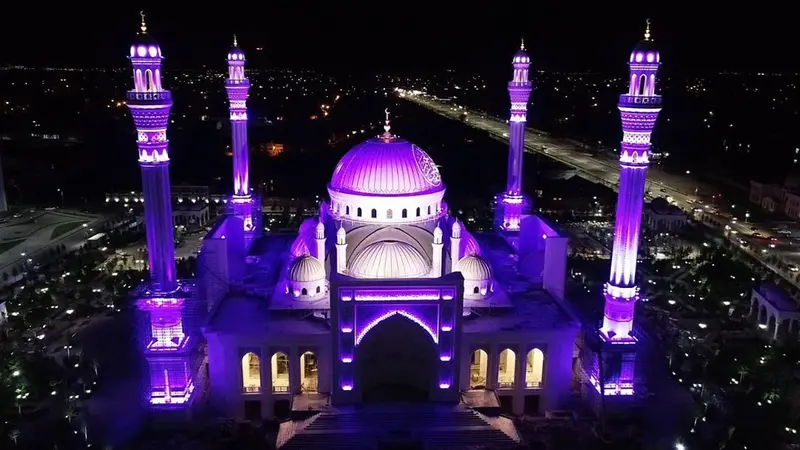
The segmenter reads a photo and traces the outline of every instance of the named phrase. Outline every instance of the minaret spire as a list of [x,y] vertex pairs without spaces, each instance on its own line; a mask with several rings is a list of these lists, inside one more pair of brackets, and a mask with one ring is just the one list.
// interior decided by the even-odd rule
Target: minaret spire
[[646,22],[646,29],[644,35],[644,40],[646,41],[650,41],[651,39],[651,31],[650,33],[651,19],[647,17]]
[[520,50],[525,51],[525,49],[524,38],[521,38]]
[[235,33],[233,35],[233,46],[234,48],[238,47],[237,37]]
[[384,114],[385,112],[384,132],[382,136],[381,137],[386,140],[389,140],[394,138],[390,131],[391,129],[390,121],[389,116],[390,118],[390,112],[388,108],[385,108]]

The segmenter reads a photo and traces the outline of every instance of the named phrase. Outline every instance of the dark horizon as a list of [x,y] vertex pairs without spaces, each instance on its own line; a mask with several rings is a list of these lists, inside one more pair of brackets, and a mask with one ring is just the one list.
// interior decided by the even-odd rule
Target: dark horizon
[[161,44],[168,68],[222,67],[234,33],[248,56],[250,68],[304,68],[353,73],[393,72],[424,73],[449,69],[467,69],[479,72],[484,68],[507,67],[507,60],[519,45],[520,38],[524,38],[535,70],[611,72],[622,71],[631,48],[642,38],[647,16],[652,18],[653,39],[661,51],[665,74],[689,75],[717,71],[794,72],[798,65],[786,56],[793,38],[789,15],[766,16],[774,11],[722,11],[711,9],[676,10],[667,4],[641,8],[641,3],[623,2],[610,7],[594,6],[568,7],[543,4],[518,6],[481,4],[482,8],[465,11],[463,2],[450,9],[442,5],[415,7],[404,4],[353,2],[335,4],[323,3],[318,6],[263,5],[241,8],[241,17],[234,17],[236,7],[192,10],[175,5],[146,2],[109,9],[60,4],[37,11],[35,3],[17,4],[8,9],[0,37],[9,44],[0,49],[0,64],[65,67],[127,67],[127,50],[139,28],[139,9],[146,11],[149,31]]

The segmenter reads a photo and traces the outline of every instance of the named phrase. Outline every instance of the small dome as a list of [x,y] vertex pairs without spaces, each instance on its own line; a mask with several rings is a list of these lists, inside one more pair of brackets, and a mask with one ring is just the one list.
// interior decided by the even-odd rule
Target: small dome
[[427,276],[430,271],[430,266],[426,259],[413,247],[407,243],[396,241],[380,241],[370,245],[358,254],[349,265],[348,271],[351,276],[358,278],[375,278],[382,279],[405,278],[419,278]]
[[300,283],[318,281],[324,279],[326,275],[323,265],[315,258],[309,255],[304,255],[294,260],[290,265],[288,271],[288,277],[291,281]]
[[325,238],[325,227],[322,221],[319,221],[316,226],[316,237],[317,239],[321,239]]
[[474,281],[480,281],[492,279],[492,271],[491,266],[478,255],[470,255],[461,259],[457,264],[455,270],[461,273],[465,280]]
[[439,226],[437,225],[433,233],[434,237],[442,238],[443,234],[443,232]]
[[356,146],[343,156],[337,165],[328,188],[343,193],[353,194],[386,195],[390,196],[407,194],[416,195],[425,194],[444,190],[439,171],[436,165],[427,153],[412,143],[395,137],[389,138],[373,138]]

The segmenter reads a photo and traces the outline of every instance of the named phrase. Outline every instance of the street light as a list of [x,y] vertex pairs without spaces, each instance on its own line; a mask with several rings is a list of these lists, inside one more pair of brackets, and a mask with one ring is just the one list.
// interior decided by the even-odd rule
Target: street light
[[58,192],[60,193],[61,201],[61,207],[63,210],[64,204],[64,191],[60,188],[58,188],[57,191]]

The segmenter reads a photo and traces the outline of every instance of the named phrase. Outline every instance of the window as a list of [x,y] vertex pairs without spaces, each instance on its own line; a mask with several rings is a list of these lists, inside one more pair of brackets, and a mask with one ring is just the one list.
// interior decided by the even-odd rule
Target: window
[[371,218],[377,218],[377,211],[376,209],[372,209],[371,212]]
[[526,376],[525,374],[526,387],[531,388],[538,388],[542,386],[542,381],[544,357],[543,353],[539,348],[534,348],[528,352],[526,366]]
[[419,217],[421,216],[421,209],[422,208],[418,207],[416,209],[416,216]]
[[509,349],[505,349],[499,354],[498,379],[498,387],[502,389],[505,388],[514,388],[515,377],[516,356],[513,350]]
[[305,296],[308,295],[308,290],[305,288],[304,287],[301,291],[301,295]]
[[403,218],[407,218],[408,217],[408,213],[407,209],[403,209],[401,213],[401,217]]
[[289,361],[287,355],[282,352],[277,352],[271,357],[272,388],[273,392],[289,392]]
[[428,206],[427,209],[427,214],[430,215],[431,213],[431,206]]
[[470,368],[470,389],[485,389],[487,380],[488,356],[484,350],[478,349],[473,352]]
[[360,217],[362,216],[362,210],[359,206],[359,208],[357,208],[357,216]]
[[345,210],[345,214],[349,216],[350,214],[350,207],[348,206],[346,206]]
[[309,351],[302,354],[300,358],[300,366],[301,392],[305,393],[308,392],[318,392],[318,368],[316,355],[312,352]]
[[317,294],[321,293],[321,287],[319,286],[316,287],[316,292]]
[[260,392],[261,388],[260,361],[259,356],[252,352],[247,352],[242,358],[242,381],[243,391],[251,393],[254,392]]
[[473,290],[473,294],[479,294],[480,292],[480,290],[478,286],[475,286]]
[[391,209],[388,209],[386,215],[387,219],[392,219],[393,217],[393,213]]

